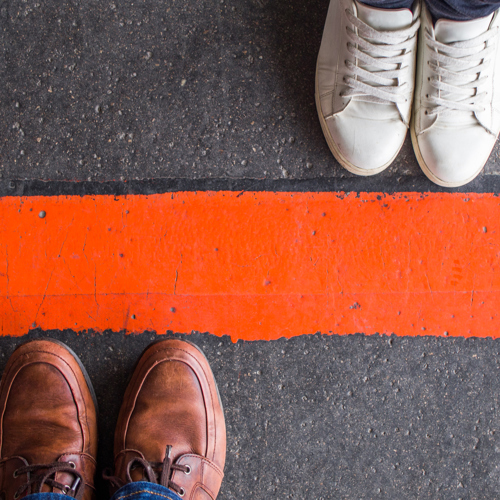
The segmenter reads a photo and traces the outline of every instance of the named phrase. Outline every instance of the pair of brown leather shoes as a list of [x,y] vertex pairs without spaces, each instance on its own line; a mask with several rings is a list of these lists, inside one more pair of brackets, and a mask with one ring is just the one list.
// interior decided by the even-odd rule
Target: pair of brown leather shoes
[[[226,446],[226,434],[223,410],[215,381],[206,357],[192,344],[175,338],[150,345],[139,360],[125,394],[115,434],[115,473],[108,477],[115,490],[129,482],[146,481],[160,484],[189,499],[216,499],[222,480]],[[77,356],[66,345],[54,340],[36,340],[22,345],[11,355],[2,378],[0,388],[0,500],[16,500],[31,493],[44,492],[63,493],[81,500],[91,500],[94,496],[94,476],[96,467],[97,439],[96,399],[89,377]]]

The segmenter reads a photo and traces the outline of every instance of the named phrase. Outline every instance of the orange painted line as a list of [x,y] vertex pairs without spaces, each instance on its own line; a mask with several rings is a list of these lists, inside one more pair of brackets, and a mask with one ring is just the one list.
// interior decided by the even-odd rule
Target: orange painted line
[[0,335],[25,335],[30,328],[141,332],[146,330],[183,332],[198,331],[230,336],[234,340],[274,339],[312,333],[394,333],[400,335],[448,335],[500,337],[500,198],[492,194],[436,194],[404,193],[396,194],[286,193],[182,192],[152,196],[10,197],[0,198]]

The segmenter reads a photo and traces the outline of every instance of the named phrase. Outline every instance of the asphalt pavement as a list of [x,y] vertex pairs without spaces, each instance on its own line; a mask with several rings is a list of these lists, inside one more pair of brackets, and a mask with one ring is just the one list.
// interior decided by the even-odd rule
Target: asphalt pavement
[[[395,164],[374,178],[357,178],[340,167],[332,157],[321,132],[314,105],[314,72],[328,1],[315,2],[266,0],[104,0],[0,0],[0,196],[118,195],[164,193],[180,191],[260,191],[451,192],[433,185],[420,171],[408,138]],[[226,412],[228,439],[226,473],[219,499],[386,499],[493,500],[499,497],[500,476],[499,407],[500,340],[470,338],[365,336],[361,330],[358,335],[306,335],[287,340],[238,342],[206,332],[182,332],[203,349],[213,367]],[[81,357],[94,383],[100,408],[100,468],[111,465],[114,426],[127,378],[138,355],[149,342],[160,337],[155,331],[133,336],[118,332],[33,331],[0,338],[0,369],[17,344],[29,338],[51,336],[67,343]],[[498,143],[483,173],[473,183],[454,191],[500,193],[500,150]],[[100,481],[99,499],[107,499],[107,489]]]

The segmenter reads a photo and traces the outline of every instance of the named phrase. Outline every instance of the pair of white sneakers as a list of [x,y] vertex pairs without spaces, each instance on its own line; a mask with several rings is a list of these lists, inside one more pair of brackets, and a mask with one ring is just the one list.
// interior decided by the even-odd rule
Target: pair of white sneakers
[[371,175],[381,172],[393,162],[401,148],[409,127],[416,157],[425,175],[436,184],[447,187],[461,186],[469,182],[479,174],[491,153],[500,130],[500,46],[499,42],[500,10],[485,18],[461,22],[440,19],[434,24],[426,5],[417,0],[412,9],[391,10],[374,8],[352,0],[331,0],[318,59],[316,75],[316,102],[322,128],[333,155],[348,171],[360,175]]

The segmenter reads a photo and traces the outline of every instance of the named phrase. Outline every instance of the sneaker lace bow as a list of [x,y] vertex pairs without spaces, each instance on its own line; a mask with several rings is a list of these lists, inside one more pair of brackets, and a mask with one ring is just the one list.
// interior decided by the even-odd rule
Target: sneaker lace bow
[[347,9],[346,16],[355,29],[348,26],[346,27],[348,38],[347,48],[354,58],[355,62],[347,60],[344,62],[351,73],[343,78],[348,88],[341,93],[341,97],[351,97],[356,100],[380,103],[402,103],[406,102],[413,86],[413,82],[408,82],[409,68],[413,63],[413,55],[414,39],[420,25],[418,16],[408,28],[393,31],[377,30],[368,25],[354,15],[354,13]]
[[[29,494],[34,493],[41,493],[44,485],[47,485],[55,489],[61,490],[63,494],[65,494],[80,500],[82,499],[84,491],[83,487],[84,483],[82,475],[76,469],[74,462],[55,462],[48,464],[39,464],[23,466],[15,470],[13,474],[15,478],[22,475],[26,474],[28,480],[21,485],[14,495],[14,499],[19,498],[25,491]],[[71,486],[57,481],[52,476],[59,472],[64,473],[70,473],[76,478]],[[36,484],[38,489],[33,488]],[[35,473],[40,472],[40,474]]]
[[115,488],[119,488],[128,483],[134,482],[131,476],[131,471],[139,467],[143,468],[144,472],[144,479],[152,483],[161,485],[170,489],[182,497],[185,493],[184,488],[180,487],[170,479],[174,470],[183,472],[188,475],[192,469],[187,465],[173,464],[171,457],[171,452],[172,446],[168,445],[166,449],[165,457],[163,462],[150,462],[143,458],[139,457],[132,458],[128,463],[126,469],[126,482],[116,476],[111,475],[109,469],[103,471],[103,478],[111,483]]
[[498,37],[499,28],[495,28],[469,40],[444,44],[435,40],[429,32],[425,33],[426,42],[433,52],[428,63],[432,72],[429,80],[432,87],[437,91],[431,95],[426,95],[424,102],[427,115],[446,115],[455,111],[478,112],[485,111],[488,91],[485,87],[489,76],[485,73],[492,63],[491,58],[495,51],[495,44],[487,44],[488,41]]

